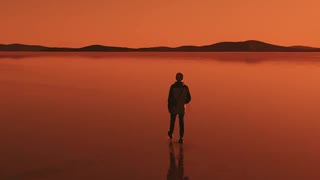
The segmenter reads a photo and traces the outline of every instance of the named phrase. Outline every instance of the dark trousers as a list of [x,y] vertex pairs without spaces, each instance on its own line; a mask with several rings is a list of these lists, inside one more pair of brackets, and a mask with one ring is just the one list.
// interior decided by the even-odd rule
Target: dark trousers
[[[180,138],[183,138],[184,132],[184,114],[178,114],[179,118],[179,126],[180,134]],[[169,133],[172,134],[174,130],[175,122],[177,114],[171,114],[170,117],[170,128]]]

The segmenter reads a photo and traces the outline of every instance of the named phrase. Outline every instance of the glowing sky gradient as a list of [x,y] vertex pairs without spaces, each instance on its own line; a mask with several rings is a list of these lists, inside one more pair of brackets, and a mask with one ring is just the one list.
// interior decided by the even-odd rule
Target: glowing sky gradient
[[38,44],[50,46],[56,46],[79,47],[91,44],[99,44],[117,46],[137,47],[158,46],[205,45],[223,41],[240,41],[253,39],[286,46],[295,45],[304,45],[320,47],[320,10],[320,0],[193,0],[27,0],[0,0],[0,44],[18,43],[31,44]]

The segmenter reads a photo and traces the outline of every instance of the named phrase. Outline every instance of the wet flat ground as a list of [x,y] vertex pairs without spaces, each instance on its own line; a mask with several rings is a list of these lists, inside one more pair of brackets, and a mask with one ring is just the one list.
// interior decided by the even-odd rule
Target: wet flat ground
[[[35,180],[105,179],[120,180],[126,179],[173,180],[179,179],[200,180],[316,180],[320,178],[320,130],[320,53],[76,53],[9,53],[1,52],[0,60],[0,179],[9,180]],[[169,143],[166,134],[169,127],[169,115],[167,111],[167,98],[170,85],[174,82],[177,71],[184,73],[184,82],[189,86],[192,97],[185,114],[185,143],[181,145],[177,143]],[[174,134],[176,141],[179,127],[177,122]]]

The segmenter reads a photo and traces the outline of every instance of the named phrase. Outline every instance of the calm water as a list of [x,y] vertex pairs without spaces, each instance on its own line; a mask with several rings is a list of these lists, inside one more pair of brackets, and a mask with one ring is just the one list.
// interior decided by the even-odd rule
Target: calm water
[[[133,180],[174,180],[167,172],[181,174],[192,180],[320,180],[320,110],[320,53],[156,53],[15,53],[7,53],[1,52],[0,60],[0,180],[27,180],[31,179],[52,180],[88,179]],[[179,70],[185,74],[184,81],[189,87],[192,97],[185,118],[185,145],[175,143],[170,147],[166,135],[169,125],[169,116],[166,106],[169,87],[174,81],[174,76]],[[178,123],[174,136],[178,136]]]

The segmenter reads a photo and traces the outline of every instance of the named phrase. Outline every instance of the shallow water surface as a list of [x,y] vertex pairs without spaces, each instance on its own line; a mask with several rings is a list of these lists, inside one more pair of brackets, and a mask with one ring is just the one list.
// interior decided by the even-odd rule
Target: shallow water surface
[[[320,180],[320,146],[318,142],[320,137],[320,84],[320,53],[75,53],[20,53],[0,52],[0,179],[39,179],[43,180],[98,179],[110,179],[115,180],[130,179],[174,180],[185,177],[191,180]],[[175,72],[184,72],[184,82],[189,86],[192,97],[185,116],[185,143],[181,145],[177,143],[169,144],[166,134],[169,127],[169,117],[166,104],[170,84],[174,83]],[[175,140],[178,136],[178,125],[176,121]]]

